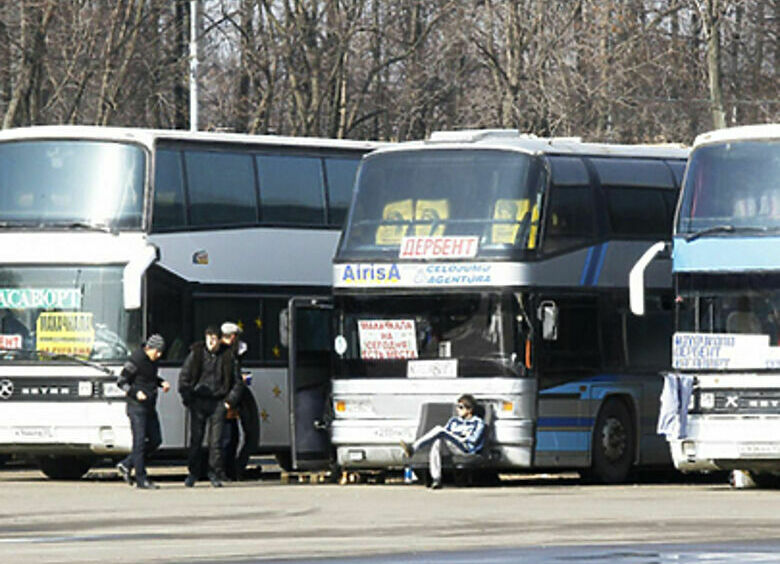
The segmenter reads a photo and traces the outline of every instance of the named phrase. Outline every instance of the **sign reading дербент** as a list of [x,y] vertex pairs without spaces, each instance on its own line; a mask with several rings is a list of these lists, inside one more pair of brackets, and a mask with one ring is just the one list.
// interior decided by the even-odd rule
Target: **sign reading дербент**
[[81,293],[79,289],[69,288],[0,288],[0,309],[81,309]]
[[769,335],[739,334],[710,334],[678,332],[673,335],[672,359],[674,368],[683,370],[702,369],[724,370],[745,369],[767,369],[780,368],[780,347],[770,347]]

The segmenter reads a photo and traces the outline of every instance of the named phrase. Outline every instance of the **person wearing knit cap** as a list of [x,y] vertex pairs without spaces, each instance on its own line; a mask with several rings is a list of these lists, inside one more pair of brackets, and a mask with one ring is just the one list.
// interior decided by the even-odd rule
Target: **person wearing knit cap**
[[[132,451],[128,456],[117,464],[116,468],[121,477],[131,486],[134,482],[139,489],[157,489],[156,485],[148,479],[146,472],[146,458],[159,447],[162,441],[159,419],[156,409],[157,389],[162,388],[164,393],[170,390],[170,383],[159,377],[157,363],[163,353],[165,346],[164,338],[158,334],[152,334],[146,341],[143,347],[133,352],[123,366],[117,384],[125,393],[127,397],[126,411],[130,421],[132,437]],[[135,479],[131,474],[135,469]]]

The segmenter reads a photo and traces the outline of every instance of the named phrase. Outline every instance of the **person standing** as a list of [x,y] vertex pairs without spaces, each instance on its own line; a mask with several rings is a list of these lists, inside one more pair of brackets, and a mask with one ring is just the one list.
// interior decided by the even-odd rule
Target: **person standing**
[[478,453],[483,448],[485,425],[483,419],[475,414],[476,400],[471,394],[465,394],[458,398],[456,405],[457,415],[450,418],[444,427],[437,425],[431,429],[411,444],[400,440],[400,445],[406,456],[411,457],[417,451],[432,444],[429,455],[429,471],[432,479],[431,488],[436,489],[441,488],[442,482],[441,450],[443,445],[452,453],[469,454]]
[[[156,409],[157,389],[162,388],[164,393],[170,390],[170,384],[158,376],[158,368],[157,363],[164,350],[165,342],[161,335],[153,334],[146,341],[143,347],[133,352],[122,368],[117,384],[126,393],[127,399],[126,411],[130,421],[132,437],[132,451],[128,456],[117,464],[116,469],[124,480],[131,486],[134,480],[137,487],[143,489],[158,489],[156,485],[148,478],[146,471],[146,458],[159,447],[162,441],[159,419]],[[135,469],[135,480],[130,474]]]
[[[240,389],[236,409],[229,411],[223,433],[222,441],[223,455],[226,473],[229,478],[235,480],[241,479],[249,459],[254,452],[259,441],[260,425],[257,404],[249,386],[251,382],[251,374],[241,372],[241,360],[247,349],[247,344],[237,338],[243,331],[238,324],[231,322],[226,322],[221,325],[222,341],[222,346],[230,348],[233,352],[236,363],[236,378],[239,382]],[[239,439],[239,422],[244,442],[238,451]]]
[[201,445],[204,435],[208,430],[208,479],[213,487],[222,487],[224,478],[224,464],[220,444],[227,410],[232,408],[237,404],[240,387],[235,377],[235,358],[232,350],[221,346],[219,328],[210,325],[205,332],[205,340],[193,344],[179,374],[179,391],[184,405],[190,410],[190,439],[188,461],[188,475],[185,481],[185,486],[192,487],[202,473]]

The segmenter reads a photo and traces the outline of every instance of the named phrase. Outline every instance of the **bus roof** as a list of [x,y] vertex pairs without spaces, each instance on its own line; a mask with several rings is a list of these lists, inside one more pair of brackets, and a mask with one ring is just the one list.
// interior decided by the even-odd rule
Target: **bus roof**
[[343,140],[309,137],[294,137],[270,135],[252,135],[248,134],[173,130],[71,125],[52,125],[15,128],[0,131],[0,142],[12,140],[61,139],[89,139],[115,141],[130,141],[140,143],[150,147],[158,140],[172,140],[198,142],[268,145],[292,147],[347,149],[362,150],[372,150],[384,144],[379,142]]
[[752,125],[721,129],[704,133],[696,137],[693,148],[703,145],[714,143],[720,143],[732,141],[757,140],[764,139],[776,139],[780,138],[780,124],[761,124],[757,125]]
[[516,151],[531,154],[558,154],[666,158],[687,158],[690,149],[681,144],[637,145],[629,145],[598,143],[586,143],[575,137],[560,137],[544,138],[521,133],[517,130],[472,130],[437,132],[433,133],[428,140],[407,142],[381,148],[377,152],[411,151],[433,149],[492,149]]

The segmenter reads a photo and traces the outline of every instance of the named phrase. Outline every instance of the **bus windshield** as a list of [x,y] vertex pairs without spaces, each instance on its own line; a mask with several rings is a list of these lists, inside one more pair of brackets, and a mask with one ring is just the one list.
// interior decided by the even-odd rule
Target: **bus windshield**
[[11,141],[0,145],[0,226],[41,227],[66,227],[91,226],[115,229],[138,229],[142,228],[143,194],[145,174],[145,154],[139,146],[113,142],[70,140]]
[[780,228],[780,141],[740,141],[701,147],[695,150],[691,157],[685,179],[677,229],[680,234],[692,234],[706,230],[714,232],[762,231],[775,232]]
[[470,294],[391,297],[343,297],[336,320],[335,335],[336,364],[334,374],[336,378],[415,377],[407,363],[411,361],[443,361],[440,365],[420,363],[421,371],[429,369],[435,373],[422,375],[432,377],[439,369],[441,377],[463,377],[522,376],[522,366],[518,363],[513,344],[516,340],[513,320],[514,302],[511,296],[491,293]]
[[678,280],[679,296],[677,300],[679,315],[678,330],[683,332],[704,333],[766,335],[769,339],[770,346],[780,346],[780,275],[774,274],[740,273],[715,275],[703,274],[688,274],[680,275]]
[[339,251],[339,258],[356,259],[371,257],[397,256],[403,237],[475,237],[478,241],[477,256],[497,256],[521,253],[537,246],[540,207],[545,175],[538,159],[519,152],[488,149],[431,149],[425,150],[381,153],[367,158],[361,166],[351,213]]
[[59,355],[70,355],[97,361],[119,361],[126,358],[130,350],[140,345],[140,310],[125,310],[123,304],[123,268],[119,266],[101,266],[71,267],[18,267],[0,269],[0,360],[8,361],[41,359]]

